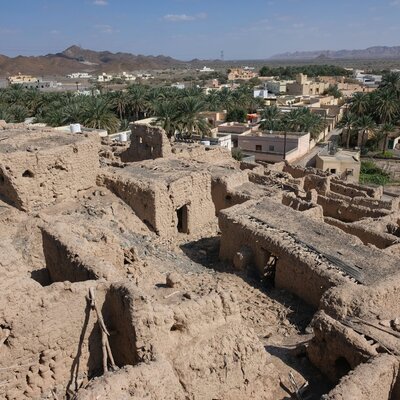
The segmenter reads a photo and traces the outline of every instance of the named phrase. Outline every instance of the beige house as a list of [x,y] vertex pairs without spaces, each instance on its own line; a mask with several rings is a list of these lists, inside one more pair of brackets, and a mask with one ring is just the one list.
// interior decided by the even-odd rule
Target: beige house
[[346,150],[340,150],[335,153],[325,152],[321,153],[316,156],[316,168],[325,171],[338,175],[340,178],[349,182],[358,182],[359,180],[361,163],[360,160],[360,153],[358,152]]
[[229,81],[238,80],[249,80],[253,78],[258,77],[258,74],[250,70],[248,70],[241,68],[233,68],[235,69],[231,69],[228,75],[228,79]]
[[19,73],[18,75],[10,76],[7,78],[9,85],[17,84],[21,84],[22,85],[28,83],[36,83],[39,79],[36,77],[29,75],[23,75]]
[[287,94],[292,95],[319,95],[329,88],[329,83],[312,81],[308,79],[307,75],[301,74],[301,73],[296,76],[296,81],[292,83],[287,84]]

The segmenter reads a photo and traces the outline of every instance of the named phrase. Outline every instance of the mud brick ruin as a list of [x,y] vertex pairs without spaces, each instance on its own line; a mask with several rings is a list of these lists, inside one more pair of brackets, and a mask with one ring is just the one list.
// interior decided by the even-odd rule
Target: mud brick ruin
[[132,125],[132,141],[129,147],[118,146],[94,136],[64,133],[30,126],[1,124],[0,140],[0,398],[9,400],[30,399],[183,399],[259,399],[400,400],[399,358],[400,354],[400,217],[399,198],[376,188],[347,183],[318,170],[301,168],[282,163],[269,166],[236,162],[224,149],[181,143],[170,143],[162,129],[146,125]]

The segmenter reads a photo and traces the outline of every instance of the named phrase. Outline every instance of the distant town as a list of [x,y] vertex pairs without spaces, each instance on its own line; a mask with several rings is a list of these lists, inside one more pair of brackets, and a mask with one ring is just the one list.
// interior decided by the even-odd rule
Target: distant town
[[[142,119],[164,127],[169,137],[188,139],[225,147],[232,151],[234,157],[261,162],[272,163],[284,160],[329,171],[351,181],[374,179],[397,180],[397,172],[386,166],[380,177],[364,175],[360,156],[371,155],[386,158],[397,157],[400,153],[400,130],[393,124],[399,112],[398,105],[390,116],[376,115],[374,102],[382,100],[388,90],[398,93],[396,83],[389,84],[399,76],[399,69],[383,70],[372,70],[317,63],[283,66],[269,65],[259,66],[245,65],[228,68],[217,66],[187,67],[114,73],[106,72],[95,74],[83,71],[70,73],[62,77],[46,78],[21,73],[8,76],[1,91],[0,117],[8,122],[42,124],[55,127],[71,124],[80,124],[88,128],[103,129],[112,140],[118,141],[120,137],[129,139],[129,124]],[[95,109],[103,109],[103,115],[96,117]],[[370,108],[370,116],[364,114]],[[186,121],[188,112],[191,120]]]

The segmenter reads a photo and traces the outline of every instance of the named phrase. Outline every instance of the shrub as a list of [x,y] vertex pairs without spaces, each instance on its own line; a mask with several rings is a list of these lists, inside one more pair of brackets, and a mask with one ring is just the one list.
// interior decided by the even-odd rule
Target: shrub
[[360,178],[360,183],[365,184],[387,185],[390,181],[390,175],[377,166],[373,161],[364,161],[361,163]]
[[231,152],[233,158],[238,161],[242,161],[244,156],[244,155],[241,149],[239,148],[233,148]]

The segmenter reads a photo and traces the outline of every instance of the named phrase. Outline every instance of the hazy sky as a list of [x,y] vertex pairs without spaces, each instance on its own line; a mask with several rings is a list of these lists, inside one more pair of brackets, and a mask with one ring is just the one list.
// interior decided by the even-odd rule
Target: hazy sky
[[122,51],[148,55],[167,55],[184,60],[195,58],[219,58],[222,49],[226,59],[266,58],[274,54],[288,51],[329,49],[334,50],[363,48],[375,45],[400,45],[400,0],[195,0],[0,0],[0,53],[11,56],[20,55],[34,55],[58,52],[73,44],[96,50]]

